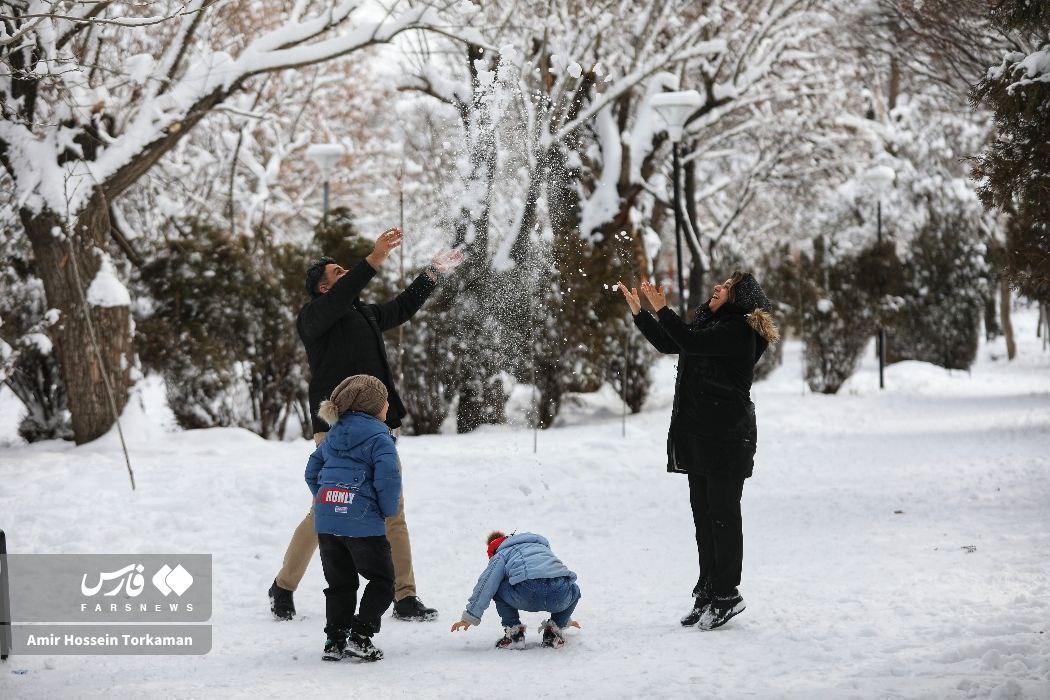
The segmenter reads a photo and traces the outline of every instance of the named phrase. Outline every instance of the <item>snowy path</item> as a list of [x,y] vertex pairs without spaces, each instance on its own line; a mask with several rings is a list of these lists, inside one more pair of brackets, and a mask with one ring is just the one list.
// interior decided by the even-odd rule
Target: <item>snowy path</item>
[[[203,657],[17,657],[0,666],[0,697],[308,697],[348,692],[354,697],[669,697],[1050,697],[1050,357],[1025,338],[1015,365],[989,360],[1001,347],[984,347],[971,376],[910,363],[889,368],[887,392],[872,389],[874,370],[866,365],[837,398],[801,394],[797,345],[788,344],[786,365],[754,391],[760,419],[759,462],[744,491],[746,613],[712,634],[678,626],[697,573],[685,479],[664,473],[663,450],[674,363],[663,361],[656,370],[660,387],[642,414],[628,418],[627,439],[622,438],[616,398],[600,393],[569,412],[565,426],[541,434],[539,455],[533,456],[531,431],[509,428],[401,440],[419,593],[443,615],[437,624],[409,625],[388,620],[377,640],[387,659],[375,665],[324,664],[318,659],[323,625],[322,574],[316,558],[295,598],[303,620],[271,622],[264,597],[289,536],[309,504],[301,474],[310,446],[307,442],[272,443],[235,429],[166,433],[161,409],[150,404],[145,416],[129,417],[139,490],[131,494],[112,435],[78,450],[65,443],[0,446],[0,521],[15,552],[213,552],[215,577],[214,651]],[[485,561],[483,537],[493,527],[543,532],[563,560],[578,573],[584,596],[575,615],[583,625],[563,651],[497,652],[498,620],[491,606],[480,628],[454,635],[448,633]],[[57,487],[68,500],[55,508],[45,495]],[[526,614],[532,647],[540,614]]]

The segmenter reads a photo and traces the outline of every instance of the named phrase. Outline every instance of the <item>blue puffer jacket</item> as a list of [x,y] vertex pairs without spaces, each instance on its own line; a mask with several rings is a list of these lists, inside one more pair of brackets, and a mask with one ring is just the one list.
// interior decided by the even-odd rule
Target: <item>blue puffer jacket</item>
[[308,460],[304,477],[314,497],[315,532],[354,537],[382,536],[386,534],[384,518],[396,516],[401,489],[401,481],[394,439],[386,425],[375,417],[365,413],[345,412]]
[[464,620],[476,625],[503,583],[516,584],[528,579],[544,579],[568,577],[575,581],[577,576],[554,555],[547,539],[539,535],[525,532],[508,537],[498,548],[486,568],[477,581],[463,616]]

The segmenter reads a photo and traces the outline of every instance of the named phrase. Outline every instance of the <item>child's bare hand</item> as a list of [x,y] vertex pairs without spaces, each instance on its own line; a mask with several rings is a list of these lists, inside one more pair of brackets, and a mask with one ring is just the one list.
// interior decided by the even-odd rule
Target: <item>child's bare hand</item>
[[569,623],[568,627],[574,627],[581,630],[581,626],[577,621],[573,620]]
[[452,624],[450,632],[454,632],[462,630],[464,631],[471,627],[470,623],[463,621],[459,621]]

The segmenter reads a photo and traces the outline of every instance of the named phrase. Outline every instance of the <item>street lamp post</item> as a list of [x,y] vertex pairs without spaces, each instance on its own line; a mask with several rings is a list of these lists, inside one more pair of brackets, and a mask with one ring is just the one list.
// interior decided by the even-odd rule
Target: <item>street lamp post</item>
[[306,155],[315,161],[320,168],[323,180],[323,227],[327,228],[329,204],[329,185],[332,168],[346,152],[344,147],[337,143],[317,143],[309,146],[306,151]]
[[703,104],[703,98],[696,90],[660,93],[650,99],[651,106],[667,125],[668,135],[672,142],[673,164],[673,193],[678,293],[680,314],[685,317],[685,301],[682,248],[682,231],[680,171],[680,142],[682,138],[685,124],[690,115]]
[[[884,193],[894,182],[896,174],[892,167],[884,165],[871,168],[867,173],[867,179],[876,195],[877,203],[877,214],[876,229],[877,243],[882,244],[882,223],[881,200]],[[886,341],[885,330],[880,322],[876,338],[876,349],[879,371],[879,388],[884,390],[884,375],[886,351]]]

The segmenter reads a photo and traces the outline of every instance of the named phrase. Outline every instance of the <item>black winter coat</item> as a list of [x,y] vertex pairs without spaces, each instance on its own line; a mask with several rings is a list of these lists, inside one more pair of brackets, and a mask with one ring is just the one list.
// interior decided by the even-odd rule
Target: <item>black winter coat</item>
[[668,472],[744,477],[751,477],[757,438],[757,429],[754,406],[750,397],[754,366],[769,344],[750,324],[744,310],[728,302],[713,315],[706,304],[697,311],[691,324],[687,324],[668,306],[660,310],[656,319],[644,310],[634,317],[635,323],[652,345],[662,353],[679,355],[674,401],[668,438]]
[[396,298],[383,304],[366,304],[359,301],[359,294],[377,272],[365,261],[361,261],[334,284],[329,291],[305,304],[298,313],[297,330],[306,350],[311,373],[309,388],[310,408],[314,432],[328,432],[329,426],[316,415],[320,405],[343,379],[354,374],[368,374],[381,380],[387,388],[389,405],[386,423],[391,429],[399,427],[407,412],[394,384],[385,351],[383,332],[407,322],[419,309],[437,285],[423,272]]

